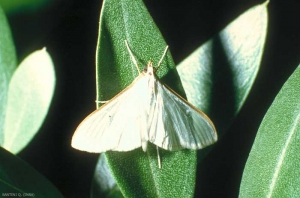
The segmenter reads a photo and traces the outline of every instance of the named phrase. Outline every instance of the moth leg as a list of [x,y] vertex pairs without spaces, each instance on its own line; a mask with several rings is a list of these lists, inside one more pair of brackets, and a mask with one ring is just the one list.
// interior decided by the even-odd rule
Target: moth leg
[[161,170],[162,165],[161,167],[161,159],[158,146],[156,146],[157,150],[158,162],[158,166]]
[[104,104],[108,102],[109,101],[96,101],[98,100],[95,101],[97,105],[98,104],[101,103],[99,104]]

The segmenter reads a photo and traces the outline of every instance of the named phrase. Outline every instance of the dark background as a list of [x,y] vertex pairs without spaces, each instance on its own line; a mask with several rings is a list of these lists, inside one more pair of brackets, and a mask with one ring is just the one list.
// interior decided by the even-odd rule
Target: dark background
[[[102,1],[90,0],[74,0],[64,1],[54,0],[47,6],[35,11],[10,13],[8,17],[16,47],[18,55],[20,61],[31,52],[46,46],[54,61],[57,79],[55,94],[49,113],[40,131],[29,145],[18,155],[51,181],[66,197],[89,197],[91,182],[98,155],[78,151],[70,147],[71,138],[76,127],[85,116],[95,109],[95,54],[98,31],[99,17]],[[296,68],[300,62],[299,0],[271,1],[269,5],[269,24],[265,49],[260,70],[255,83],[244,106],[227,133],[216,145],[214,149],[203,163],[199,165],[195,197],[238,197],[238,193],[243,169],[260,123],[264,115],[283,84]],[[236,17],[252,6],[263,1],[230,0],[221,1],[203,0],[178,1],[144,0],[146,5],[170,47],[176,65],[194,50],[223,28]]]

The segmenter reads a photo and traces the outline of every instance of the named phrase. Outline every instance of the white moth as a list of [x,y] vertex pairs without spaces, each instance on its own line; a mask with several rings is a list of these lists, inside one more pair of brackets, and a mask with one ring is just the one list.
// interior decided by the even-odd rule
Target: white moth
[[[72,139],[72,147],[88,152],[99,153],[110,150],[117,151],[129,151],[139,147],[146,151],[148,141],[161,148],[172,151],[183,149],[200,149],[212,144],[217,141],[217,134],[214,126],[212,122],[206,115],[184,99],[167,86],[159,81],[155,74],[163,59],[166,54],[168,48],[167,46],[156,68],[153,66],[151,60],[142,73],[139,71],[137,63],[126,41],[125,42],[132,60],[140,73],[138,77],[126,88],[102,106],[93,112],[80,123],[75,132]],[[158,161],[159,168],[161,166],[160,157],[157,147]]]

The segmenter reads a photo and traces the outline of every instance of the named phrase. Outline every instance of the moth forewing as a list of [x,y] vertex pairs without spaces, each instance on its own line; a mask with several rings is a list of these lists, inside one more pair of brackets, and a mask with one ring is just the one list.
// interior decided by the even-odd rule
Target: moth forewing
[[[142,105],[137,105],[137,97],[131,98],[130,97],[135,94],[141,85],[141,81],[138,80],[145,75],[141,74],[130,85],[106,103],[86,117],[78,126],[72,138],[72,147],[81,150],[89,152],[98,153],[104,152],[110,150],[123,151],[127,151],[141,146],[141,143],[139,134],[135,134],[135,131],[139,131],[143,126],[141,119],[139,124],[126,120],[129,111],[133,117],[133,119],[138,117],[137,107]],[[122,126],[124,119],[126,122],[126,127]],[[133,126],[140,127],[130,131],[129,128],[133,129],[135,127]],[[127,141],[126,138],[133,138]],[[127,129],[129,131],[123,131]]]
[[201,149],[217,141],[217,136],[215,128],[211,120],[202,112],[189,103],[167,86],[156,79],[155,85],[156,93],[155,99],[151,105],[155,107],[153,117],[149,117],[148,121],[151,121],[149,132],[149,141],[166,150],[178,150],[186,148],[189,149]]
[[217,132],[215,127],[213,123],[209,117],[203,112],[196,107],[190,103],[188,101],[178,94],[168,86],[165,84],[163,84],[165,88],[169,90],[171,92],[183,102],[200,115],[208,122],[214,132],[216,139],[217,142]]

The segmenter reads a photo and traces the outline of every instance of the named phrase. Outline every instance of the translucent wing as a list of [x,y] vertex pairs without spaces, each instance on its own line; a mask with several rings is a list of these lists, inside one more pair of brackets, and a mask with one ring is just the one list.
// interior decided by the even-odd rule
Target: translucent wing
[[81,123],[77,128],[72,138],[72,147],[81,150],[91,152],[104,152],[108,150],[125,151],[131,150],[141,146],[141,141],[143,138],[143,134],[147,134],[146,130],[147,116],[144,110],[145,108],[145,99],[136,95],[146,96],[146,93],[141,93],[147,85],[144,85],[145,81],[143,81],[143,75],[140,75],[133,83],[103,106],[93,112],[81,122]]
[[149,118],[150,123],[151,121],[149,132],[149,141],[160,147],[161,147],[167,150],[177,150],[185,148],[190,149],[200,149],[212,144],[217,141],[217,134],[214,126],[212,122],[204,113],[197,109],[173,91],[165,85],[162,84],[157,80],[155,84],[157,90],[153,100],[152,101],[153,114]]

